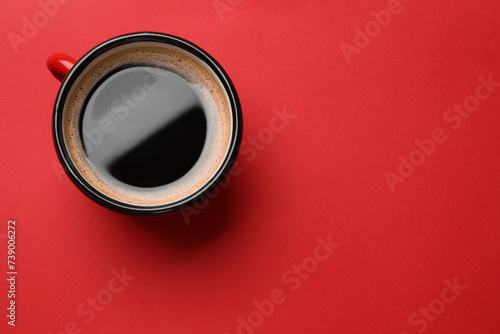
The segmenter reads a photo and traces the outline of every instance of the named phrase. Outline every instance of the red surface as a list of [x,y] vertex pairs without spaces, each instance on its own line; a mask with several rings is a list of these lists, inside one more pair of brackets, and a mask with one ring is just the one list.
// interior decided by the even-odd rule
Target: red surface
[[[401,1],[401,8],[388,1],[279,1],[219,0],[219,12],[210,1],[141,1],[133,2],[69,1],[45,22],[38,1],[12,1],[1,3],[1,98],[2,102],[0,184],[0,277],[7,277],[7,219],[17,219],[16,328],[7,325],[7,280],[0,280],[0,333],[238,333],[239,317],[256,325],[239,333],[475,333],[497,333],[500,325],[499,278],[500,204],[500,87],[495,87],[468,118],[453,116],[447,110],[475,93],[479,76],[500,82],[500,6],[497,1]],[[85,197],[63,176],[51,141],[51,112],[59,84],[46,68],[46,57],[57,50],[78,58],[95,45],[118,34],[147,30],[169,33],[191,40],[212,54],[228,72],[238,89],[244,113],[244,148],[239,158],[240,168],[223,191],[204,208],[189,216],[189,225],[180,213],[154,218],[129,217],[106,210]],[[348,63],[339,46],[354,43],[357,28],[374,20],[370,12],[388,8],[399,13],[381,17],[385,26],[371,41],[356,39],[362,46]],[[414,162],[422,163],[391,189],[383,173],[397,173],[400,155],[406,160],[418,147],[415,141],[432,138],[433,132],[442,143],[426,143],[429,156],[413,153]],[[34,14],[42,28],[24,33],[29,36],[14,49],[10,40],[23,34],[24,17],[32,23]],[[87,302],[96,296],[107,304],[93,317]],[[336,244],[331,255],[318,247],[318,238],[329,238]],[[277,111],[296,116],[285,124],[274,120]],[[294,265],[309,265],[309,275],[291,273]],[[133,278],[124,285],[113,278],[123,270]],[[264,302],[266,316],[260,316],[254,303],[271,299],[275,302]],[[487,88],[480,88],[481,97],[487,95]],[[455,282],[461,290],[447,288]],[[315,253],[322,261],[311,260]]]

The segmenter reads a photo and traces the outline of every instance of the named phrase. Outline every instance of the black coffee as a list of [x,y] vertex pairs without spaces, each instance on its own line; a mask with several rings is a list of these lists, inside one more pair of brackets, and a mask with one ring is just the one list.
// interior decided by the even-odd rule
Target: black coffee
[[200,156],[204,146],[207,132],[207,122],[201,100],[197,94],[182,77],[166,70],[144,66],[135,66],[112,73],[99,83],[85,105],[81,125],[81,133],[87,158],[94,168],[125,184],[137,187],[156,187],[168,184],[181,178],[194,166]]
[[152,206],[179,201],[197,191],[217,175],[230,147],[232,135],[232,115],[227,94],[216,75],[195,57],[175,47],[155,42],[137,42],[118,47],[99,56],[75,80],[65,106],[64,123],[64,139],[73,163],[89,184],[100,192],[117,201],[137,205]]

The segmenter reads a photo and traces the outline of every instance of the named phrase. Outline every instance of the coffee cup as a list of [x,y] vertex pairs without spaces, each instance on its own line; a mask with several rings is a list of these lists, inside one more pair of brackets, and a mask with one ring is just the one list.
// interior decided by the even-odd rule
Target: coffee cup
[[53,138],[58,157],[69,178],[87,196],[104,207],[123,213],[136,214],[162,214],[193,204],[202,199],[219,184],[228,173],[238,154],[242,133],[242,116],[240,103],[234,85],[219,63],[204,50],[185,39],[161,33],[140,32],[115,37],[96,46],[77,61],[62,53],[51,54],[47,61],[48,68],[62,83],[55,102],[53,117]]

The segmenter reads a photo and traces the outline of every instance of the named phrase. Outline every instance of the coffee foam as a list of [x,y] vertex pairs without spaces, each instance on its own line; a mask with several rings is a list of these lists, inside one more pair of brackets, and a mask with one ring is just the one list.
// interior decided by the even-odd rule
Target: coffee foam
[[[225,157],[230,145],[232,117],[228,97],[219,80],[208,66],[203,64],[185,51],[172,46],[150,42],[139,42],[118,47],[96,58],[75,81],[65,102],[64,115],[64,133],[65,143],[74,164],[82,176],[95,188],[100,192],[120,202],[143,206],[150,206],[170,203],[185,198],[205,185],[210,178],[217,172]],[[120,69],[135,66],[148,66],[165,69],[184,78],[201,99],[207,121],[207,136],[203,150],[197,162],[189,172],[178,180],[163,186],[151,188],[141,188],[123,184],[119,181],[107,177],[106,173],[98,171],[87,158],[80,133],[80,120],[88,97],[99,82],[108,75]]]

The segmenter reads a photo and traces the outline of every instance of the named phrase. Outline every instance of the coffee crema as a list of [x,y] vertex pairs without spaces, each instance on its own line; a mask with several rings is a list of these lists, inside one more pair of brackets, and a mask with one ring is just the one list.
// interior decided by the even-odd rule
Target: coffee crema
[[209,67],[185,51],[172,46],[154,42],[136,42],[114,48],[94,59],[76,79],[68,95],[64,110],[64,138],[71,159],[82,176],[100,192],[118,201],[136,205],[151,206],[171,203],[183,199],[204,186],[216,173],[225,159],[231,141],[232,127],[231,107],[227,95],[218,78]]

